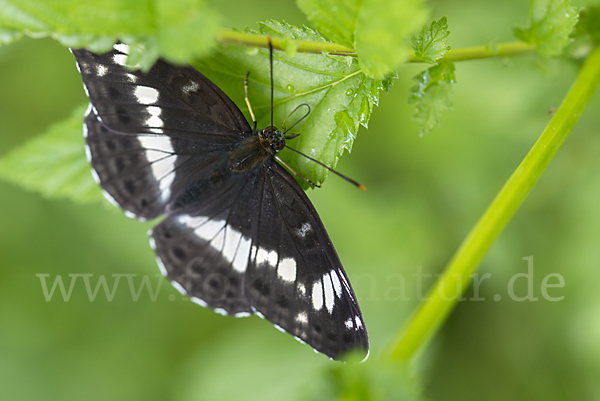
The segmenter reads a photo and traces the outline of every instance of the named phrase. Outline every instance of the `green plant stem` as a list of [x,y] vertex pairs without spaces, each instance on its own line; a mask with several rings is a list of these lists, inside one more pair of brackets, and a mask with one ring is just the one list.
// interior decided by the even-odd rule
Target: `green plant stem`
[[[287,39],[272,37],[271,41],[274,49],[285,50],[293,42],[297,51],[309,53],[325,53],[350,56],[357,56],[354,50],[338,44],[329,42],[319,42],[296,40]],[[268,48],[267,36],[257,35],[235,31],[221,30],[216,38],[223,43],[236,43],[251,46],[255,46]]]
[[[510,42],[506,43],[498,44],[493,52],[484,46],[480,46],[465,48],[453,49],[449,51],[444,55],[443,60],[452,61],[459,61],[497,57],[502,57],[535,52],[535,47],[521,42]],[[357,53],[352,49],[335,43],[306,41],[277,38],[270,38],[275,49],[285,50],[292,42],[298,52],[315,53],[326,53],[335,55],[357,57]],[[268,48],[268,42],[266,36],[235,31],[221,30],[218,35],[218,40],[223,43],[233,43]],[[407,62],[416,63],[424,62],[421,58],[414,56],[407,60]]]
[[[487,47],[483,46],[470,47],[466,48],[451,49],[444,55],[443,60],[448,61],[459,61],[498,57],[505,57],[515,55],[531,53],[535,53],[536,50],[534,46],[521,42],[509,42],[499,44],[495,47],[494,51],[490,51]],[[415,59],[411,62],[418,62],[418,59]]]
[[591,53],[566,97],[550,122],[530,151],[512,175],[466,238],[449,263],[444,272],[430,291],[427,298],[401,331],[390,349],[389,358],[397,360],[409,359],[439,328],[466,289],[476,268],[495,240],[507,224],[564,142],[588,104],[600,80],[600,46]]

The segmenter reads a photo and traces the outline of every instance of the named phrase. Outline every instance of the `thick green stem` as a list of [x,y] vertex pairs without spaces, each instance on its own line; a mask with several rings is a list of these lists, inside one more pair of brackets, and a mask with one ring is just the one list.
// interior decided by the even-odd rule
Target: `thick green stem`
[[566,97],[548,125],[525,158],[512,175],[466,238],[446,268],[444,273],[430,291],[427,298],[401,331],[390,349],[390,358],[398,360],[409,359],[434,334],[455,306],[458,300],[467,288],[473,274],[484,256],[516,211],[564,142],[588,104],[600,81],[600,46],[591,53]]

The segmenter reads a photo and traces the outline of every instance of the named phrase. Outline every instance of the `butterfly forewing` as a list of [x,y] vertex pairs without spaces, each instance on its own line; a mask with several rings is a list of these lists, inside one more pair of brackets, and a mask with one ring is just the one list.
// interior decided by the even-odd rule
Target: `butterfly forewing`
[[100,55],[84,50],[72,50],[83,78],[84,86],[96,113],[104,123],[114,131],[129,133],[163,133],[171,137],[178,136],[186,138],[193,137],[200,133],[212,136],[228,136],[237,137],[250,135],[252,132],[243,115],[235,105],[218,87],[192,67],[178,67],[159,59],[148,72],[125,69],[128,46],[118,43],[111,52]]
[[246,275],[246,292],[251,304],[267,319],[326,355],[335,358],[350,350],[361,350],[368,353],[368,337],[357,302],[334,248],[317,214],[305,193],[290,174],[278,164],[274,162],[267,164],[257,222],[253,226],[252,251]]
[[100,55],[84,50],[73,50],[91,103],[85,117],[84,128],[88,153],[95,177],[110,200],[124,209],[129,215],[144,219],[168,215],[151,233],[151,242],[163,273],[184,293],[200,304],[223,314],[242,316],[255,313],[335,360],[347,351],[358,350],[368,354],[368,337],[356,299],[337,255],[316,211],[295,179],[266,152],[240,111],[222,91],[192,67],[179,67],[160,60],[147,72],[125,68],[128,48],[118,43],[111,52]]

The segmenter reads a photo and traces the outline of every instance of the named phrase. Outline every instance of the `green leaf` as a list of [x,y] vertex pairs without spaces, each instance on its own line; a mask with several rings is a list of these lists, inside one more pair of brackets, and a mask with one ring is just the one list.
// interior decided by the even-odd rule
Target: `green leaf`
[[580,36],[589,35],[590,37],[596,45],[600,44],[600,7],[596,6],[591,6],[593,7],[586,8],[581,11],[579,15],[579,20],[576,26],[576,36]]
[[571,34],[578,18],[576,7],[572,7],[569,0],[532,0],[529,11],[529,19],[527,27],[516,27],[514,31],[517,38],[525,42],[536,46],[539,54],[544,57],[552,57],[560,55],[565,47],[569,44]]
[[141,66],[145,69],[149,69],[156,59],[160,55],[174,62],[186,62],[195,57],[203,57],[214,47],[216,33],[221,19],[219,14],[211,8],[207,0],[151,0],[147,1],[129,0],[61,0],[0,0],[0,27],[6,30],[24,33],[36,37],[51,36],[67,47],[86,47],[95,52],[107,51],[119,39],[129,44],[143,47],[147,56],[134,55],[142,62]]
[[354,49],[354,34],[356,26],[356,17],[360,1],[358,0],[297,0],[297,4],[300,9],[317,30],[321,32],[324,36],[334,42],[348,47]]
[[[311,112],[292,132],[300,133],[300,137],[288,141],[288,145],[334,168],[344,150],[350,151],[360,125],[367,126],[373,107],[378,101],[379,92],[383,87],[383,82],[368,77],[361,71],[358,61],[353,58],[318,54],[298,53],[291,57],[285,51],[274,51],[274,123],[281,128],[284,120],[289,116],[286,126],[290,126],[304,115],[306,110],[304,106],[290,116],[294,109],[304,102],[310,106]],[[243,100],[243,83],[246,72],[250,70],[249,81],[249,98],[261,128],[270,124],[270,83],[268,49],[250,50],[245,46],[229,45],[218,48],[214,56],[200,60],[195,65],[227,93],[250,119]],[[320,34],[306,27],[300,28],[274,21],[260,22],[258,31],[251,33],[303,40],[326,42]],[[315,163],[284,148],[280,155],[295,171],[319,184],[325,180],[327,171]],[[308,187],[304,181],[298,180],[303,186]]]
[[418,121],[420,129],[420,134],[424,135],[440,124],[443,110],[451,110],[453,103],[453,86],[455,83],[455,68],[453,63],[443,62],[428,69],[413,78],[418,82],[411,90],[411,95],[408,103],[414,103],[416,107],[413,118]]
[[379,79],[383,79],[391,73],[412,54],[409,37],[425,24],[427,13],[422,0],[364,0],[358,12],[356,28],[356,50],[358,54],[361,68],[368,77]]
[[424,26],[418,35],[413,35],[411,40],[413,50],[416,56],[422,58],[426,63],[436,64],[436,60],[440,59],[451,47],[446,44],[449,34],[446,15],[437,21],[434,20],[429,26]]
[[70,117],[48,129],[45,133],[3,156],[0,160],[0,178],[30,190],[39,192],[49,198],[68,198],[74,201],[82,203],[95,202],[103,199],[99,186],[93,180],[89,164],[86,160],[82,127],[85,107],[81,107],[76,109]]

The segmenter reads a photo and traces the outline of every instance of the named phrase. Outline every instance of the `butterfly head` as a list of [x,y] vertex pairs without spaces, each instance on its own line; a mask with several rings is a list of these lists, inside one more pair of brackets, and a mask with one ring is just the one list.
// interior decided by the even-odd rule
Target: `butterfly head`
[[259,132],[260,141],[263,147],[272,154],[276,154],[278,151],[282,150],[285,146],[285,140],[283,132],[279,131],[275,126],[269,126],[263,130]]

